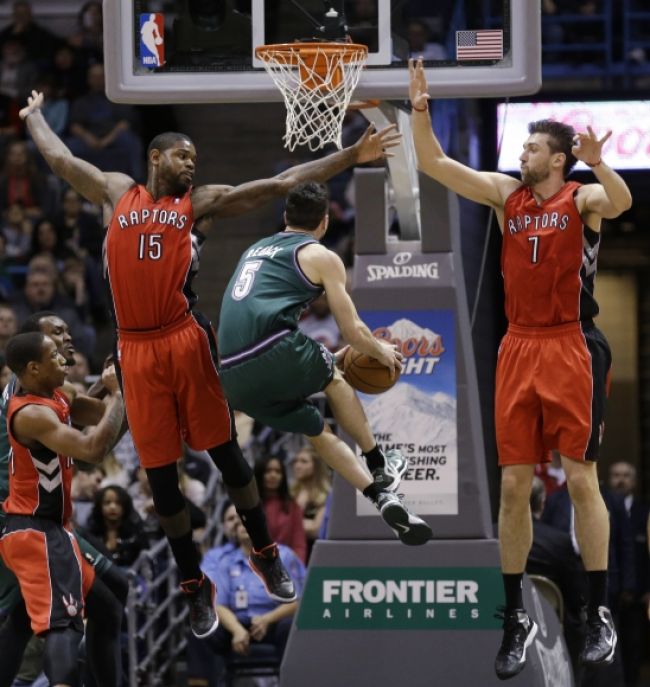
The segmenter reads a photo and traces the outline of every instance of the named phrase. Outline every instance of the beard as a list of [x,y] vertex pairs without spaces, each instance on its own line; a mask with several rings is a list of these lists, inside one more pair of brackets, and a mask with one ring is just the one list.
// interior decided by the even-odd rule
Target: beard
[[178,177],[171,186],[171,193],[170,195],[179,197],[184,195],[190,189],[191,183],[184,182]]
[[546,180],[550,176],[550,172],[548,169],[542,170],[533,170],[527,169],[522,172],[522,181],[524,185],[529,186],[533,186]]

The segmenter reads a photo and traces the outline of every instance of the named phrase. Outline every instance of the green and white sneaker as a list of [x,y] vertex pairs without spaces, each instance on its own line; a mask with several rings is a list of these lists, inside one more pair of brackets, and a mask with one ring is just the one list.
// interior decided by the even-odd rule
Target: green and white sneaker
[[383,467],[377,468],[371,471],[374,483],[379,489],[391,492],[395,492],[399,487],[402,477],[405,473],[408,467],[408,461],[398,449],[392,449],[386,451],[384,455],[385,463]]
[[382,491],[377,498],[375,505],[379,511],[382,518],[396,534],[402,543],[415,546],[425,544],[432,536],[432,531],[428,524],[418,516],[410,512],[403,503],[399,495],[387,491]]

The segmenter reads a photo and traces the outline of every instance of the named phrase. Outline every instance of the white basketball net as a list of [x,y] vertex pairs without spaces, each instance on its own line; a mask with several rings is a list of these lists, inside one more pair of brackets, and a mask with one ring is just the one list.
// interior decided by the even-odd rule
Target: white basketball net
[[289,45],[259,47],[256,52],[259,58],[263,60],[266,69],[283,96],[287,111],[284,144],[291,152],[299,145],[307,145],[312,152],[320,149],[328,143],[334,143],[340,150],[343,119],[367,56],[367,48],[361,45],[339,44],[336,50],[314,44],[303,50]]

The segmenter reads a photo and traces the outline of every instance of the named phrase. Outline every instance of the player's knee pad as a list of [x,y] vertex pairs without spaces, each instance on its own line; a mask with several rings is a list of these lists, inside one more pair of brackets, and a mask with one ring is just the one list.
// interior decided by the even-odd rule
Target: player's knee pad
[[240,488],[248,485],[254,477],[253,470],[244,457],[236,440],[235,439],[208,450],[208,452],[215,464],[222,474],[224,483],[228,487]]
[[50,684],[55,685],[61,684],[72,685],[78,685],[78,667],[79,647],[83,634],[72,627],[51,629],[46,636],[43,660],[43,670]]
[[158,515],[165,517],[172,517],[185,510],[186,506],[185,500],[180,490],[178,471],[176,462],[165,466],[154,468],[146,468],[146,472],[151,488],[155,510]]

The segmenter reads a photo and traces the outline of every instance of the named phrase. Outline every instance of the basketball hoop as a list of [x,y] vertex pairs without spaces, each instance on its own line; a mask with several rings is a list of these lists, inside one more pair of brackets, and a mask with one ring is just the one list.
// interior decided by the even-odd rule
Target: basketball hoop
[[297,42],[289,44],[279,44],[259,46],[255,50],[256,56],[264,62],[264,66],[283,96],[287,110],[286,127],[284,138],[285,147],[293,151],[297,145],[307,145],[312,152],[331,142],[341,149],[341,135],[343,118],[367,58],[368,48],[361,44],[329,42]]

